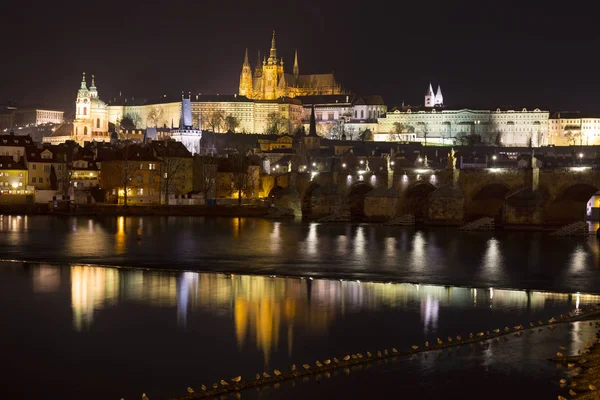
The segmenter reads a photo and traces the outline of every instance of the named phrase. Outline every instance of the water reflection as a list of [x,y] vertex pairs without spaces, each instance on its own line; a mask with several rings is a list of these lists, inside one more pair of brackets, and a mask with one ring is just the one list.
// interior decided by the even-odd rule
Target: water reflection
[[483,264],[483,273],[488,280],[496,281],[503,273],[503,261],[501,252],[499,246],[499,241],[495,238],[490,238],[487,242],[486,250],[484,255]]
[[61,282],[61,268],[58,266],[43,264],[41,264],[34,268],[32,275],[33,289],[34,293],[49,293],[56,292],[59,290]]
[[[444,310],[464,310],[475,305],[484,309],[519,310],[536,310],[558,302],[578,307],[582,304],[599,303],[600,296],[580,294],[564,294],[495,289],[483,290],[468,288],[405,284],[393,284],[347,281],[296,279],[189,272],[171,273],[133,269],[119,269],[77,265],[70,267],[71,297],[74,330],[81,331],[91,328],[96,314],[102,309],[120,302],[138,302],[154,307],[175,307],[178,326],[185,328],[190,315],[200,312],[213,314],[218,317],[232,316],[233,329],[240,350],[252,345],[262,352],[265,364],[269,364],[271,355],[281,343],[285,342],[288,352],[292,353],[296,329],[319,337],[327,334],[335,320],[345,315],[375,312],[382,309],[420,310],[422,329],[425,334],[434,334],[438,328],[439,314]],[[60,278],[55,266],[39,265],[33,268],[34,290],[43,293],[59,290]]]
[[420,232],[416,232],[413,238],[411,257],[411,263],[414,270],[421,271],[425,268],[427,260],[426,253],[426,246],[427,244],[422,231],[418,231]]

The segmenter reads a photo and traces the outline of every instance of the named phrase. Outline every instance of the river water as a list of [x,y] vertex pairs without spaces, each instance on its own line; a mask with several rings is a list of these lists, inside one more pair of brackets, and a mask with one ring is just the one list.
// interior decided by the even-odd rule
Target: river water
[[[351,353],[397,348],[404,351],[424,342],[522,324],[600,303],[599,248],[596,239],[557,238],[541,233],[464,233],[449,229],[417,229],[361,224],[309,224],[251,219],[215,219],[171,217],[68,218],[40,216],[0,216],[0,277],[0,319],[4,322],[0,335],[4,348],[0,371],[13,398],[31,398],[44,395],[64,399],[133,399],[145,392],[154,400],[184,394],[188,385],[196,388],[239,375],[248,379],[265,370],[287,370],[291,363],[302,364]],[[392,390],[416,398],[460,393],[462,398],[480,398],[484,389],[488,398],[503,398],[534,387],[542,397],[559,394],[558,381],[566,372],[546,360],[563,344],[573,355],[596,331],[587,322],[563,326],[552,332],[545,329],[497,343],[468,346],[439,353],[428,353],[322,377],[244,393],[244,398],[342,398],[382,396]]]

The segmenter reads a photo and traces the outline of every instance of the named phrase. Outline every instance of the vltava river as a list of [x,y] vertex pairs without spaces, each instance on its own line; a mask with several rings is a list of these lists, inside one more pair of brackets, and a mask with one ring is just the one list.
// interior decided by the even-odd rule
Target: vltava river
[[[69,218],[4,216],[0,218],[0,249],[3,259],[24,260],[0,262],[0,339],[4,345],[0,366],[6,390],[14,398],[48,397],[66,399],[135,399],[145,392],[153,400],[186,393],[187,386],[198,387],[239,375],[250,379],[258,372],[321,360],[350,353],[391,349],[408,350],[411,345],[448,337],[527,323],[600,302],[598,291],[598,246],[594,239],[563,239],[533,233],[469,234],[448,230],[416,230],[372,225],[327,225],[245,219],[160,218]],[[566,373],[546,360],[562,345],[573,355],[595,331],[586,323],[575,323],[550,332],[544,329],[487,345],[475,345],[378,364],[362,370],[342,371],[331,377],[284,384],[280,387],[242,393],[243,398],[366,398],[388,394],[392,390],[412,398],[447,397],[449,393],[468,398],[506,398],[535,387],[540,397],[557,397],[559,380]],[[120,266],[102,267],[88,264]]]

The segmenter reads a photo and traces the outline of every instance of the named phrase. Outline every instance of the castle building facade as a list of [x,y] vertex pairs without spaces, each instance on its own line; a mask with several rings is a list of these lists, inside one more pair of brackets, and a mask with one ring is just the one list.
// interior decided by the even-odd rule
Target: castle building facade
[[466,108],[445,108],[440,86],[435,95],[430,83],[424,99],[424,107],[403,106],[399,108],[394,108],[383,117],[378,119],[378,130],[374,140],[385,141],[419,141],[438,144],[452,144],[461,139],[476,135],[484,142],[515,146],[542,146],[548,144],[549,120],[549,112],[536,108],[532,110],[512,108],[498,108],[494,110],[477,110]]
[[273,100],[283,97],[294,97],[299,96],[344,94],[341,85],[337,83],[333,74],[320,74],[300,75],[298,59],[298,54],[296,50],[292,74],[284,72],[284,58],[278,58],[275,42],[275,32],[273,32],[272,40],[268,58],[264,58],[260,67],[260,53],[253,73],[249,62],[247,48],[240,76],[239,95],[256,100]]

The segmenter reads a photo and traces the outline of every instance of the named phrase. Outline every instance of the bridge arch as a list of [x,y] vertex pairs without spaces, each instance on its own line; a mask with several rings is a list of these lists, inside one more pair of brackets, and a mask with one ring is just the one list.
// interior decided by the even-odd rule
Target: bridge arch
[[506,196],[510,193],[511,189],[505,184],[497,182],[493,182],[480,187],[469,203],[466,212],[466,218],[469,220],[484,217],[494,217],[497,223],[502,221],[502,210]]
[[321,186],[315,182],[311,182],[304,190],[301,197],[301,211],[303,216],[309,216],[312,211],[312,202],[311,198],[315,190],[316,190]]
[[357,181],[349,188],[348,193],[348,202],[350,213],[352,218],[361,218],[365,216],[364,207],[365,195],[375,188],[370,184],[364,181]]
[[269,198],[273,199],[277,199],[282,197],[284,190],[284,188],[278,185],[276,186],[274,186],[270,191],[268,195]]
[[591,183],[584,183],[578,182],[562,188],[556,194],[553,200],[549,202],[546,207],[544,218],[546,222],[554,224],[563,224],[583,219],[586,213],[587,204],[590,199],[598,190],[600,185],[595,185]]
[[422,221],[426,218],[427,214],[428,203],[427,198],[437,188],[432,184],[425,181],[418,181],[406,189],[401,207],[400,214],[411,214],[415,216],[415,220]]

